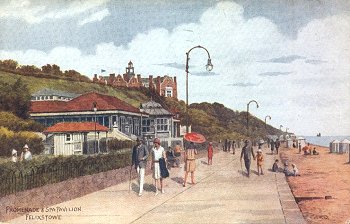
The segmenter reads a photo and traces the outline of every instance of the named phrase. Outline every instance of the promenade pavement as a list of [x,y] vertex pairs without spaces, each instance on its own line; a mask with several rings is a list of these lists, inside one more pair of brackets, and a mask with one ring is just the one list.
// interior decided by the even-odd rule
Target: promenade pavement
[[256,171],[256,162],[252,161],[252,171],[250,179],[245,176],[244,163],[242,174],[239,149],[234,156],[232,153],[220,151],[214,155],[213,165],[207,165],[206,158],[196,159],[197,169],[195,173],[196,184],[192,186],[189,182],[186,187],[182,187],[183,167],[170,169],[170,177],[165,180],[165,193],[156,195],[151,175],[146,176],[143,197],[138,197],[138,187],[137,180],[132,180],[130,192],[128,182],[122,183],[45,209],[41,212],[19,217],[8,222],[11,223],[70,223],[81,223],[85,224],[90,223],[167,223],[294,223],[306,223],[299,209],[283,174],[269,171],[277,155],[270,155],[270,151],[264,148],[265,164],[265,175],[258,176]]

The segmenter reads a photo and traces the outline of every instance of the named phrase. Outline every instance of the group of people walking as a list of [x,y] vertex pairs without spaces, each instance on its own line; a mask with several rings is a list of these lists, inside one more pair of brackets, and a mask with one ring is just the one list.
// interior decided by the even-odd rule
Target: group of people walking
[[280,142],[279,139],[273,140],[275,139],[269,139],[268,142],[268,147],[270,147],[272,155],[273,153],[274,155],[274,150],[276,150],[276,154],[278,155],[280,146]]
[[[153,142],[153,146],[149,151],[143,143],[142,139],[138,137],[137,144],[133,147],[132,154],[132,164],[136,169],[138,175],[139,187],[139,191],[138,195],[142,197],[143,191],[145,173],[145,169],[147,164],[147,160],[150,155],[151,161],[152,176],[154,180],[155,191],[155,195],[158,195],[160,191],[163,195],[165,193],[164,186],[164,178],[169,177],[169,173],[167,167],[167,154],[165,150],[162,146],[159,138],[155,138]],[[194,174],[196,167],[195,159],[195,155],[198,153],[193,142],[192,141],[184,152],[184,160],[185,164],[184,169],[184,180],[182,185],[185,187],[186,186],[188,174],[191,173],[191,183],[195,184]],[[175,155],[180,156],[182,150],[179,144],[175,148]]]
[[[164,186],[164,179],[170,175],[167,169],[167,154],[165,150],[162,146],[159,138],[155,138],[153,142],[153,146],[149,151],[143,143],[142,139],[138,138],[137,143],[133,148],[132,153],[132,166],[135,166],[138,175],[139,187],[139,196],[142,196],[143,192],[144,179],[147,162],[149,155],[151,158],[151,162],[152,176],[154,180],[155,191],[155,195],[160,194],[158,192],[165,193]],[[258,175],[264,175],[263,167],[264,161],[264,156],[260,145],[255,155],[253,148],[252,142],[246,139],[243,144],[243,145],[240,157],[241,165],[242,167],[242,160],[244,160],[244,164],[247,172],[247,176],[250,177],[252,159],[256,160]],[[193,142],[190,142],[189,146],[185,149],[183,154],[184,162],[184,176],[182,185],[185,187],[187,183],[188,174],[191,173],[191,183],[195,185],[195,177],[194,175],[196,167],[195,157],[198,153],[196,148]],[[208,165],[212,165],[214,149],[213,143],[210,141],[207,149]],[[279,140],[273,141],[271,139],[270,144],[272,153],[276,148],[277,155],[280,145]],[[178,143],[173,153],[176,153],[177,157],[180,157],[183,150]],[[293,172],[288,172],[284,169],[286,175],[298,175],[298,171],[295,164],[293,164]],[[272,168],[272,171],[279,172],[278,167],[278,160],[276,160]]]

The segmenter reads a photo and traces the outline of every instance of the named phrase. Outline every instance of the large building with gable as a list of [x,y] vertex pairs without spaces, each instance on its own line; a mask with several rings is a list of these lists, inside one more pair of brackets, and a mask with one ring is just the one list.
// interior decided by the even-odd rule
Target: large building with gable
[[116,75],[115,73],[111,74],[108,76],[99,76],[96,74],[94,75],[93,82],[112,86],[116,88],[120,87],[129,88],[136,88],[145,87],[155,91],[158,95],[166,97],[171,97],[177,99],[177,81],[175,76],[171,77],[167,75],[163,76],[158,76],[156,77],[150,74],[148,78],[142,78],[140,74],[135,74],[134,69],[134,64],[130,61],[127,66],[124,74],[120,75],[120,74]]
[[[114,128],[118,128],[118,130],[129,135],[140,135],[141,133],[140,125],[141,121],[141,113],[139,109],[115,97],[92,92],[83,94],[69,101],[59,101],[57,100],[53,101],[49,100],[43,101],[32,101],[31,104],[30,115],[32,119],[48,127],[61,122],[94,122],[95,120],[100,124],[110,129]],[[94,109],[95,106],[96,112]]]

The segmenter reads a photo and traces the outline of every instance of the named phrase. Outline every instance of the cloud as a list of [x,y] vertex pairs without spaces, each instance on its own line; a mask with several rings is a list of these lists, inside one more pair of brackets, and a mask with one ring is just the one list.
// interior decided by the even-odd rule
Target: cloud
[[190,73],[191,75],[198,76],[217,76],[220,74],[210,71],[212,72],[200,72]]
[[269,63],[290,63],[296,60],[300,59],[304,59],[306,58],[298,55],[290,55],[288,56],[284,56],[276,58],[272,58],[272,59],[262,61],[262,62]]
[[[91,77],[102,68],[107,68],[110,72],[123,73],[130,59],[134,63],[135,71],[143,76],[154,75],[164,75],[177,76],[179,99],[185,99],[185,53],[191,48],[200,44],[209,51],[215,69],[210,73],[206,73],[205,66],[208,56],[206,51],[202,49],[191,50],[189,63],[191,74],[189,78],[190,93],[189,102],[219,102],[236,110],[245,110],[246,103],[255,98],[261,106],[253,113],[262,119],[267,113],[272,117],[271,124],[277,127],[281,124],[300,134],[311,134],[315,132],[314,128],[325,134],[339,134],[350,133],[350,104],[345,103],[349,101],[350,41],[350,16],[343,14],[312,21],[298,31],[297,39],[290,39],[281,34],[275,23],[265,18],[259,17],[248,19],[244,18],[244,11],[242,7],[232,2],[220,2],[204,12],[197,23],[182,24],[171,30],[163,28],[154,28],[135,36],[133,40],[126,45],[117,45],[113,42],[96,44],[94,52],[86,53],[77,47],[58,46],[47,52],[34,50],[20,51],[8,51],[0,50],[0,59],[12,58],[23,64],[33,64],[38,66],[55,63],[65,70],[74,69]],[[313,109],[304,110],[305,105],[314,105]],[[275,77],[267,82],[263,82],[267,76]],[[329,99],[320,103],[320,99]],[[324,107],[326,101],[328,107]],[[339,93],[334,95],[335,90]]]
[[158,65],[162,66],[175,68],[179,69],[183,69],[184,71],[185,67],[185,64],[181,64],[174,62],[172,63],[164,63],[156,64],[154,65]]
[[258,74],[260,76],[275,76],[288,75],[292,73],[293,72],[267,72]]
[[261,82],[259,83],[249,83],[251,82],[244,83],[241,82],[237,83],[227,84],[227,86],[231,86],[242,87],[250,87],[257,86],[261,84]]
[[316,65],[324,63],[327,63],[327,61],[319,60],[312,59],[309,59],[305,60],[305,63],[312,64]]
[[92,14],[88,17],[84,19],[79,21],[78,24],[80,26],[82,26],[88,23],[89,23],[97,21],[101,21],[106,17],[110,15],[110,13],[108,9],[103,9],[103,10],[96,12]]
[[43,22],[49,19],[59,19],[73,17],[89,11],[94,10],[106,4],[109,0],[102,0],[98,1],[94,0],[87,0],[83,1],[77,0],[71,1],[67,4],[61,4],[57,5],[57,3],[45,3],[41,1],[38,3],[33,1],[27,0],[11,0],[9,1],[5,1],[0,4],[0,19],[6,18],[13,19],[21,19],[30,24],[34,24]]

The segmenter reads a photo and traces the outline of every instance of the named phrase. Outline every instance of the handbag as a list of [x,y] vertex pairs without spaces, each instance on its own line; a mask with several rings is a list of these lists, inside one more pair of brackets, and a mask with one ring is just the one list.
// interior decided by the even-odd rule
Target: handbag
[[166,166],[165,160],[164,158],[160,158],[159,161],[160,173],[162,178],[166,178],[169,177],[169,172]]

